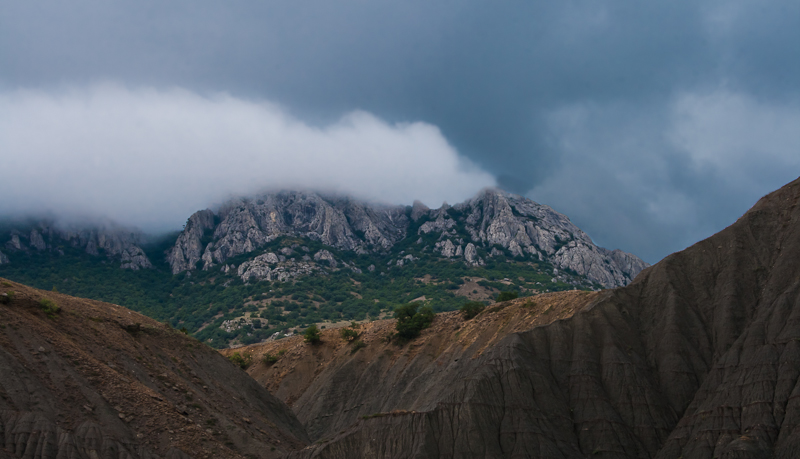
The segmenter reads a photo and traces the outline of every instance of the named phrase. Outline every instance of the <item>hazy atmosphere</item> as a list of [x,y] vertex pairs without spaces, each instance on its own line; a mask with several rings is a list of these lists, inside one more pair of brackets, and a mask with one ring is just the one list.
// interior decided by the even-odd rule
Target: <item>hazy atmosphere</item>
[[50,212],[61,215],[101,215],[151,231],[178,229],[193,211],[212,205],[231,195],[278,187],[313,187],[396,204],[410,204],[416,198],[433,207],[466,199],[484,187],[496,185],[552,207],[568,216],[600,245],[631,252],[652,263],[729,225],[763,195],[800,176],[800,3],[787,1],[677,1],[657,4],[601,1],[539,2],[410,1],[393,3],[357,1],[253,2],[243,1],[107,2],[80,0],[69,2],[4,2],[0,14],[0,155],[4,171],[0,186],[0,215]]

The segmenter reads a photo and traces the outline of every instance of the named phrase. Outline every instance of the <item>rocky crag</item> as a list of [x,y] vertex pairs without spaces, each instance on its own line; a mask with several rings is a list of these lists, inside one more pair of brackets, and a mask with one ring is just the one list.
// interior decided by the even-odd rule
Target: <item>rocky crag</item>
[[314,347],[294,338],[249,347],[256,357],[267,354],[280,357],[277,363],[261,362],[250,369],[250,373],[293,407],[315,444],[288,456],[295,458],[405,457],[702,458],[800,458],[800,266],[800,183],[799,179],[764,198],[731,227],[645,270],[629,286],[597,293],[566,292],[539,296],[493,306],[466,322],[456,312],[440,314],[421,337],[401,347],[386,342],[393,327],[391,321],[373,323],[358,331],[365,347],[359,350],[344,342],[333,329],[323,334],[323,344]]
[[[546,260],[558,269],[568,270],[604,287],[614,287],[628,284],[647,264],[633,255],[617,250],[611,251],[595,246],[589,237],[563,215],[530,200],[494,189],[486,189],[469,201],[452,207],[445,204],[440,209],[429,209],[417,201],[411,207],[373,205],[345,198],[326,196],[309,192],[280,192],[249,199],[236,199],[222,206],[216,213],[209,210],[200,211],[191,216],[167,258],[174,274],[195,269],[231,269],[226,263],[232,257],[253,252],[281,235],[309,238],[331,247],[360,253],[386,254],[394,246],[409,237],[423,244],[423,236],[436,236],[430,250],[442,258],[457,260],[476,266],[484,264],[487,258],[499,255],[520,259]],[[264,263],[264,259],[250,263]]]
[[308,441],[305,430],[290,410],[239,369],[212,349],[170,327],[119,306],[37,290],[0,278],[0,457],[56,459],[61,458],[212,458],[276,457],[306,445]]
[[[31,225],[23,225],[26,230],[12,229],[6,233],[6,241],[3,247],[7,252],[46,251],[63,254],[63,247],[68,246],[80,249],[91,255],[98,256],[103,255],[108,258],[120,262],[120,268],[135,270],[152,268],[152,264],[141,247],[145,236],[141,232],[109,223],[92,225],[79,229],[69,229],[53,223],[44,221]],[[9,262],[8,257],[0,252],[0,264]]]

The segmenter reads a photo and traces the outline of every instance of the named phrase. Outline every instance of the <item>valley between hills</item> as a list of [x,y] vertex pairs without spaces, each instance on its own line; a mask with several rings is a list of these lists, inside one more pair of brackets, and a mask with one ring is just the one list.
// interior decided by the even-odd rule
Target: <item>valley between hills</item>
[[[530,236],[541,219],[509,204],[506,222],[525,219],[524,232],[493,232],[471,217],[479,209],[481,219],[499,209],[495,200],[430,216],[416,228],[410,243],[394,252],[381,244],[377,233],[365,230],[358,240],[375,243],[325,251],[357,281],[358,257],[390,256],[394,270],[400,250],[408,251],[421,238],[419,253],[483,270],[487,264],[547,262],[554,269],[558,254],[597,253],[602,265],[587,264],[584,274],[571,268],[571,287],[555,292],[526,291],[520,298],[490,304],[469,320],[458,311],[440,311],[416,339],[397,340],[395,319],[372,320],[348,326],[357,336],[344,340],[340,327],[323,329],[318,345],[305,342],[300,335],[220,351],[165,324],[116,305],[31,288],[5,279],[0,290],[0,440],[2,457],[287,457],[287,458],[800,458],[800,178],[763,198],[730,228],[600,290],[590,281],[591,266],[607,266],[606,274],[635,260],[576,240],[565,242],[550,254]],[[196,278],[229,265],[241,277],[251,273],[274,286],[276,273],[287,272],[274,249],[255,250],[226,258],[234,241],[250,248],[260,235],[250,230],[250,244],[219,229],[225,219],[203,218],[216,229],[184,237],[183,259],[196,268],[170,275]],[[238,220],[261,214],[245,204],[235,207]],[[421,225],[442,229],[433,231],[438,247],[420,235]],[[245,372],[224,357],[249,356]],[[132,263],[138,252],[109,258],[122,264]],[[476,258],[467,259],[461,240],[472,242]],[[29,252],[52,255],[57,246]],[[253,220],[262,235],[269,226]]]

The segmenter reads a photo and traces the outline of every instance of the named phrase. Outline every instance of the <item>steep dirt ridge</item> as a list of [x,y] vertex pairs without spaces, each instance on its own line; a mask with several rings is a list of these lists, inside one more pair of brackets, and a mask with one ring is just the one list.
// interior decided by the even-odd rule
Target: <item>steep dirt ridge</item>
[[[604,292],[580,307],[568,308],[569,317],[546,324],[518,321],[524,328],[485,342],[480,353],[439,329],[428,338],[405,349],[375,346],[372,353],[361,353],[373,344],[351,355],[333,348],[300,346],[284,355],[295,369],[281,370],[282,361],[265,371],[261,363],[250,372],[274,389],[279,397],[289,401],[317,444],[289,456],[332,458],[361,457],[478,457],[785,458],[800,457],[800,233],[800,183],[800,179],[765,197],[731,227],[643,271],[630,286]],[[477,318],[489,334],[496,321],[485,319],[504,311],[486,312]],[[314,378],[310,384],[298,384],[305,375]]]
[[[171,328],[119,306],[38,290],[0,279],[0,293],[13,292],[13,298],[0,308],[0,457],[49,458],[148,458],[273,457],[304,446],[308,441],[304,428],[288,408],[214,350]],[[51,299],[61,310],[48,315],[39,304],[42,298]]]

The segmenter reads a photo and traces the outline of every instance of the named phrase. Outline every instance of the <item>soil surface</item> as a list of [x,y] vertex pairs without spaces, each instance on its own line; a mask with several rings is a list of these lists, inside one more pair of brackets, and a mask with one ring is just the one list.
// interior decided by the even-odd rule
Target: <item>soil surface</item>
[[180,458],[275,457],[306,445],[308,440],[305,430],[290,410],[249,377],[214,350],[172,328],[119,306],[38,290],[0,278],[0,457],[49,458]]

